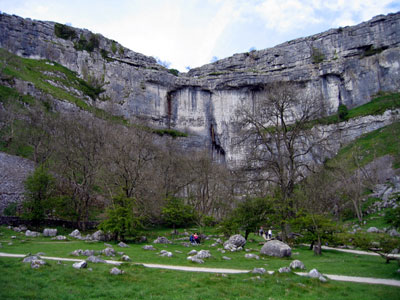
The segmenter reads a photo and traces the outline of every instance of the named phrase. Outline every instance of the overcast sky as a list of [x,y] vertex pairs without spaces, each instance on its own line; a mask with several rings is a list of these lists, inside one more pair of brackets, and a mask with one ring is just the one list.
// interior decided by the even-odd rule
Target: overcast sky
[[354,25],[367,20],[377,15],[400,11],[400,0],[246,0],[93,0],[41,0],[0,0],[0,11],[32,19],[55,21],[81,28],[85,28],[115,40],[134,51],[170,62],[170,67],[185,71],[187,67],[197,67],[208,63],[215,57],[222,58],[254,48],[258,50],[274,46],[292,39],[306,36],[342,26]]

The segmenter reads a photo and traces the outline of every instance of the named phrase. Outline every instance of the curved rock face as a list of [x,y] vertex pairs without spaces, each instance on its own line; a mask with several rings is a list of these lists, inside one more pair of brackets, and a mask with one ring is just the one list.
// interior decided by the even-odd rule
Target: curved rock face
[[243,158],[242,150],[233,148],[236,138],[234,111],[243,104],[250,106],[264,84],[276,81],[295,81],[303,83],[299,92],[318,96],[319,101],[324,102],[329,113],[335,113],[340,104],[345,104],[350,108],[368,102],[373,95],[380,91],[394,91],[400,89],[400,13],[380,16],[356,26],[334,29],[315,35],[290,41],[269,49],[238,54],[176,76],[156,63],[155,59],[132,51],[123,47],[119,44],[100,35],[95,35],[98,41],[98,45],[93,51],[79,50],[79,40],[83,37],[88,41],[94,34],[86,30],[73,28],[75,38],[62,39],[55,35],[55,23],[51,22],[34,21],[0,13],[0,46],[25,57],[38,58],[45,58],[55,61],[84,76],[88,74],[104,79],[106,91],[100,96],[109,101],[97,101],[92,104],[127,117],[142,117],[148,119],[153,126],[173,128],[191,133],[191,137],[181,142],[186,147],[207,147],[212,150],[216,157],[233,164]]

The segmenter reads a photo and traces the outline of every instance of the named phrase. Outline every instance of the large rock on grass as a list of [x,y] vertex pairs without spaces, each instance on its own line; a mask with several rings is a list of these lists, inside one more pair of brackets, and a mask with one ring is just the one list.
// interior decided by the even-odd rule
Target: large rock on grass
[[48,237],[55,237],[57,234],[57,229],[55,229],[45,228],[43,232],[43,236]]
[[154,239],[153,243],[158,244],[169,244],[173,243],[170,241],[165,237],[161,237],[163,236],[159,237],[155,240]]
[[224,243],[224,249],[233,252],[242,250],[244,245],[246,244],[246,241],[244,237],[239,234],[237,234],[230,237],[229,240]]
[[269,256],[282,257],[290,257],[291,255],[291,248],[286,244],[280,241],[276,240],[272,240],[265,243],[260,252],[261,254]]

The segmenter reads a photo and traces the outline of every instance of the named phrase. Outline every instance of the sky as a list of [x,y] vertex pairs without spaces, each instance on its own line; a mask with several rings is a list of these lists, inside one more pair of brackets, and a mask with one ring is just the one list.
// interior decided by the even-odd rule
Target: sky
[[377,15],[392,13],[400,11],[400,0],[246,0],[93,0],[41,0],[0,0],[0,12],[38,20],[54,21],[80,28],[85,28],[117,41],[131,50],[155,57],[169,66],[183,72],[190,68],[199,67],[212,61],[254,49],[260,50],[271,47],[290,40],[322,32],[328,29],[354,25],[368,20]]

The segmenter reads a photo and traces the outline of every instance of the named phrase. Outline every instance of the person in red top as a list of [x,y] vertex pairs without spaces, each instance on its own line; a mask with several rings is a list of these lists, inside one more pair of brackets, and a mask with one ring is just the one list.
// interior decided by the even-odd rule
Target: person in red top
[[193,238],[194,236],[194,240],[196,244],[200,244],[200,239],[198,235],[196,234],[198,233],[194,233]]

